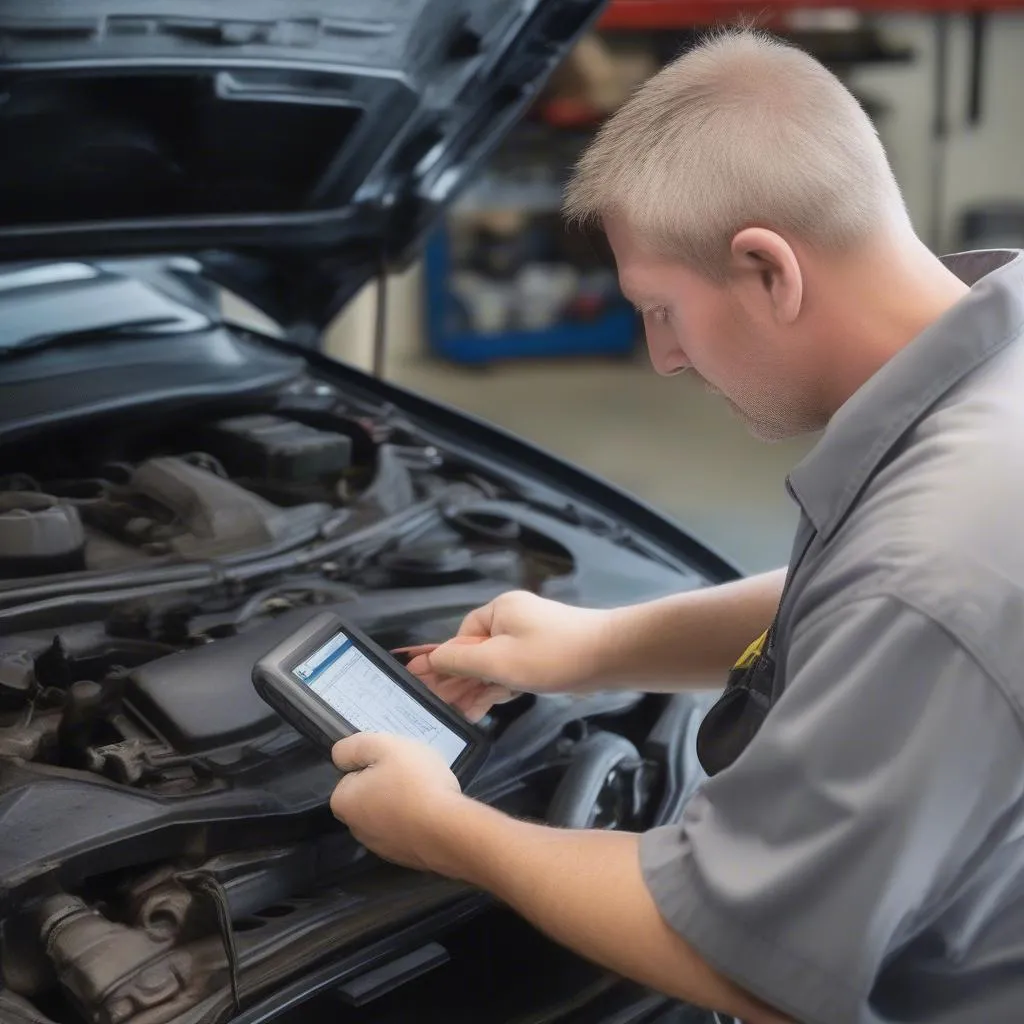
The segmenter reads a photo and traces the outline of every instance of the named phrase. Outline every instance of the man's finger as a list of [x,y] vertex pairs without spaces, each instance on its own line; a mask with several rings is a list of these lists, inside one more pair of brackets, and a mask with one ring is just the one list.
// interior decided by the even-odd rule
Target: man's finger
[[517,695],[507,687],[495,684],[489,684],[473,696],[461,710],[469,721],[475,723],[480,721],[493,705],[505,703],[513,699]]
[[452,639],[427,655],[431,668],[440,675],[468,677],[486,679],[489,670],[495,661],[495,649],[500,643],[500,639],[480,637],[461,636]]
[[464,677],[440,675],[428,667],[424,669],[420,669],[413,673],[432,693],[450,703],[452,702],[452,695],[459,693],[466,683],[475,681]]
[[431,653],[441,644],[437,643],[426,643],[422,644],[402,647],[392,649],[391,653],[396,655],[401,654],[409,655],[412,658]]
[[427,654],[421,654],[413,657],[407,662],[406,667],[408,671],[422,680],[426,681],[430,678],[438,678],[430,663],[429,658]]
[[[465,691],[454,705],[467,719],[477,723],[493,702],[490,696],[495,687],[491,684],[475,682],[474,686]],[[474,710],[481,707],[483,710]]]
[[478,687],[480,683],[472,677],[442,677],[431,689],[436,695],[449,704],[456,705],[471,691]]
[[329,802],[331,812],[339,821],[346,822],[354,808],[354,804],[360,787],[358,776],[354,774],[344,774],[336,785]]
[[494,612],[494,601],[469,612],[463,619],[457,632],[457,638],[473,637],[471,638],[485,639],[491,636]]
[[337,742],[332,749],[332,759],[336,767],[343,772],[359,771],[374,764],[382,755],[387,745],[387,736],[370,732],[358,732],[351,736]]

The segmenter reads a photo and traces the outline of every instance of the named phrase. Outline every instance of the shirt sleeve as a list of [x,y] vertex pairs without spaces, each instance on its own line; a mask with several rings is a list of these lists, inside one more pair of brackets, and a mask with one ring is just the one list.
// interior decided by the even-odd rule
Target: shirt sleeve
[[889,596],[859,600],[797,628],[786,659],[787,687],[749,746],[728,769],[708,780],[688,805],[681,823],[649,831],[641,840],[641,865],[650,891],[666,921],[719,972],[769,1004],[807,1024],[851,1024],[862,1022],[874,983],[888,955],[924,927],[987,832],[1018,796],[1022,742],[1019,725],[998,687],[955,639],[929,618]]

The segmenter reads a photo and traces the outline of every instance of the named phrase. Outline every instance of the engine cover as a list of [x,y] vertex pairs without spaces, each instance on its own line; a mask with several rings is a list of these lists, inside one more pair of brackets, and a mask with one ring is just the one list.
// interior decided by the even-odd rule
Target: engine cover
[[284,726],[282,720],[256,693],[251,682],[251,668],[259,657],[294,631],[303,620],[311,617],[313,612],[303,609],[287,613],[260,628],[201,647],[179,652],[138,667],[129,674],[125,696],[126,709],[144,722],[153,733],[176,750],[185,753],[200,753],[254,739]]

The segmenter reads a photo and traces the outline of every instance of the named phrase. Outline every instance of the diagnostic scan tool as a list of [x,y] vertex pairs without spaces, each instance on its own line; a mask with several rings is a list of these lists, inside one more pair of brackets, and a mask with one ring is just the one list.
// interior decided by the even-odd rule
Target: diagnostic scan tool
[[320,613],[255,663],[252,678],[258,694],[298,731],[329,755],[335,742],[359,731],[387,733],[419,740],[436,750],[463,783],[478,767],[487,749],[485,737],[456,711],[435,696],[396,659],[334,613]]

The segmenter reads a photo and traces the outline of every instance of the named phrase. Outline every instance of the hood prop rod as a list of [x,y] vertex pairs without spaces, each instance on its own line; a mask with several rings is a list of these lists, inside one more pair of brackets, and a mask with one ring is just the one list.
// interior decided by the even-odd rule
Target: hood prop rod
[[379,270],[377,279],[375,321],[373,345],[372,366],[372,376],[383,381],[384,376],[387,334],[387,298],[388,270],[386,256],[382,249],[380,256]]

